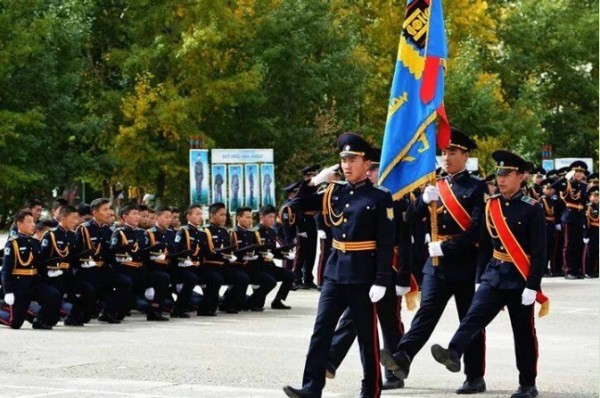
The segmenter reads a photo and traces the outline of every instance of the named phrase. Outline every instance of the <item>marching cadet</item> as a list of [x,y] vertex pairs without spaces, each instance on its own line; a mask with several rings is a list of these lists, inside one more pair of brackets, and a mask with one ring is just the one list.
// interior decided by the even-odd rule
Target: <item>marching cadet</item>
[[587,169],[587,164],[579,160],[574,162],[569,166],[570,170],[565,177],[555,183],[554,187],[565,206],[561,219],[564,231],[563,261],[566,271],[565,279],[579,279],[583,278],[581,267],[583,250],[584,226],[586,222],[585,211],[585,207],[587,199],[587,189],[586,185],[583,181],[584,173]]
[[175,284],[184,284],[178,295],[182,296],[180,302],[179,297],[170,317],[184,317],[193,289],[197,285],[203,285],[203,297],[197,312],[197,316],[216,316],[219,302],[219,289],[224,282],[222,277],[213,267],[206,267],[202,265],[203,256],[209,251],[206,233],[201,229],[202,219],[202,213],[200,205],[192,204],[186,211],[187,224],[179,229],[175,238],[176,268]]
[[[296,216],[295,212],[291,209],[290,204],[297,192],[302,182],[302,179],[285,187],[284,190],[288,195],[287,199],[281,207],[278,214],[276,227],[279,244],[282,246],[288,246],[297,242]],[[290,270],[294,270],[294,266],[297,253],[294,250],[287,253],[289,254],[283,261],[283,267]],[[296,290],[298,286],[294,285],[291,289]]]
[[[296,274],[296,285],[302,289],[317,289],[317,285],[314,282],[313,271],[316,257],[317,241],[318,236],[317,231],[317,227],[315,218],[316,212],[311,210],[304,210],[302,211],[297,211],[297,235],[296,258],[294,266],[294,270]],[[321,165],[312,165],[314,166],[305,167],[302,171],[304,181],[309,181],[316,173]]]
[[[109,246],[112,232],[107,224],[110,210],[111,211],[109,198],[98,198],[90,203],[90,209],[94,218],[80,225],[76,232],[76,252],[90,252],[90,254],[74,260],[73,265],[77,268],[76,276],[82,278],[94,287],[94,303],[101,297],[104,297],[105,301],[98,320],[112,324],[120,323],[119,318],[126,313],[131,293],[131,282],[127,277],[116,272],[110,265],[113,261]],[[84,324],[88,322],[92,315],[92,312],[84,317]]]
[[58,321],[61,298],[59,291],[40,280],[38,272],[38,264],[39,242],[32,237],[35,225],[33,213],[29,210],[22,210],[16,215],[15,222],[17,229],[17,235],[9,239],[4,250],[3,264],[1,272],[5,303],[10,306],[9,312],[0,311],[0,322],[14,329],[20,329],[25,320],[31,301],[35,300],[42,306],[32,324],[34,329],[41,329],[50,330],[54,324]]
[[373,303],[381,301],[391,283],[394,240],[394,212],[391,194],[383,188],[373,185],[366,175],[373,157],[371,146],[360,136],[353,133],[344,133],[338,139],[342,168],[347,181],[332,183],[323,194],[317,195],[316,190],[340,165],[336,165],[322,170],[319,174],[303,184],[292,204],[293,209],[312,210],[322,210],[327,221],[331,225],[333,238],[333,250],[326,267],[323,287],[320,295],[315,325],[306,359],[302,389],[285,386],[284,391],[289,397],[320,397],[325,384],[327,360],[335,328],[342,313],[349,307],[356,328],[363,367],[363,378],[360,397],[379,397],[381,392],[381,378],[379,366],[377,320]]
[[282,258],[281,252],[277,253],[276,247],[277,239],[275,230],[272,227],[275,222],[276,210],[274,206],[269,205],[259,208],[259,223],[256,229],[257,237],[257,242],[265,246],[266,251],[261,253],[259,270],[268,274],[277,282],[282,282],[280,287],[274,299],[271,303],[271,308],[277,310],[287,310],[292,308],[284,303],[295,280],[295,275],[292,271],[276,266],[273,262],[274,258]]
[[[382,299],[376,303],[376,309],[385,348],[394,350],[404,334],[404,326],[401,319],[401,306],[402,298],[410,289],[410,233],[408,225],[405,220],[408,206],[408,199],[402,198],[394,202],[395,237],[394,258],[392,265],[394,271],[392,276],[395,283],[391,283]],[[347,309],[340,320],[333,337],[329,354],[326,377],[334,378],[337,369],[340,365],[356,339],[356,328],[352,319],[351,312]],[[382,390],[400,389],[404,387],[404,380],[395,377],[391,371],[385,370],[385,381],[382,386]],[[376,184],[379,172],[379,161],[381,154],[375,147],[371,166],[368,171],[368,177],[372,184]]]
[[544,210],[546,239],[547,245],[546,258],[550,268],[546,265],[544,269],[544,275],[554,276],[562,275],[561,270],[556,268],[556,264],[553,260],[556,254],[555,251],[561,249],[556,246],[557,234],[556,225],[561,222],[556,217],[556,197],[554,194],[554,187],[553,189],[554,180],[548,178],[541,181],[540,185],[542,188],[542,194],[539,200]]
[[209,251],[204,254],[204,261],[206,265],[215,267],[221,275],[225,284],[229,286],[224,295],[224,298],[220,306],[220,310],[227,313],[237,313],[244,308],[246,297],[246,293],[250,280],[242,265],[236,264],[237,259],[232,253],[231,237],[228,231],[225,227],[227,220],[227,209],[224,203],[214,203],[209,208],[209,225],[203,229],[207,236]]
[[235,256],[239,258],[238,262],[244,265],[244,269],[247,273],[249,277],[251,285],[257,285],[252,294],[248,299],[246,306],[249,310],[256,312],[263,311],[266,298],[269,292],[275,288],[277,282],[273,277],[260,267],[260,263],[257,261],[259,257],[255,252],[263,248],[258,236],[252,228],[252,210],[247,207],[241,207],[236,210],[236,226],[231,234],[231,243],[234,249]]
[[520,190],[521,183],[524,178],[524,172],[528,167],[527,162],[517,155],[508,151],[500,150],[491,154],[497,164],[498,187],[501,192],[488,200],[485,210],[485,222],[481,232],[477,280],[479,285],[475,294],[472,304],[446,349],[437,344],[432,347],[431,351],[435,360],[444,365],[452,372],[460,372],[460,359],[473,341],[506,305],[510,317],[514,336],[517,367],[519,371],[519,387],[511,398],[529,398],[539,395],[536,386],[538,347],[534,317],[534,302],[538,299],[541,303],[546,297],[542,298],[540,285],[545,259],[544,213],[542,207],[532,198],[524,195]]
[[599,186],[593,186],[588,191],[590,202],[587,207],[586,212],[587,226],[584,241],[586,248],[584,258],[585,263],[584,270],[586,276],[592,278],[597,278],[599,275],[599,230]]
[[[112,233],[110,248],[114,256],[116,270],[127,277],[131,282],[131,295],[128,299],[129,304],[128,311],[133,305],[134,295],[145,295],[152,305],[147,314],[147,321],[167,321],[170,319],[161,315],[161,307],[168,293],[170,279],[169,274],[159,269],[146,267],[144,263],[148,261],[147,255],[150,250],[163,250],[164,246],[160,243],[150,246],[146,239],[144,231],[138,228],[139,216],[136,206],[132,205],[125,205],[119,211],[119,216],[124,222],[124,226],[118,228]],[[160,257],[160,254],[154,253],[153,257]]]
[[71,262],[83,253],[75,253],[75,235],[74,231],[77,225],[79,216],[75,208],[69,205],[62,205],[56,215],[58,225],[44,234],[41,242],[40,261],[39,259],[41,279],[47,284],[55,288],[60,294],[61,299],[66,292],[69,300],[73,304],[64,321],[64,326],[83,326],[86,314],[90,313],[93,309],[94,301],[94,288],[90,283],[81,278],[76,277],[71,266]]
[[[437,239],[428,244],[429,257],[423,269],[423,281],[420,307],[413,320],[410,329],[403,337],[393,353],[384,349],[381,358],[382,364],[399,378],[404,379],[408,376],[411,362],[428,340],[437,325],[450,298],[454,295],[459,318],[464,318],[472,302],[475,288],[477,242],[484,209],[484,182],[469,175],[466,167],[470,152],[477,148],[476,142],[458,130],[452,127],[449,146],[442,152],[444,168],[448,175],[438,180],[435,186],[427,186],[420,198],[407,209],[407,219],[409,223],[429,215],[431,210],[430,203],[436,201],[438,222]],[[465,356],[465,370],[466,380],[456,392],[460,394],[468,394],[484,392],[487,388],[484,380],[485,366],[485,335],[481,330],[469,346]]]

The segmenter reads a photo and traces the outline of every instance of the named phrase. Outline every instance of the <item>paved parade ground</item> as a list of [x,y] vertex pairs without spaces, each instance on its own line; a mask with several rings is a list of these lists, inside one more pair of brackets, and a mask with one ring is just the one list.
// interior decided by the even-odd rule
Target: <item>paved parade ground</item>
[[[0,329],[0,397],[283,397],[282,386],[286,384],[300,386],[303,365],[315,315],[318,292],[312,290],[292,292],[287,302],[294,307],[291,311],[274,311],[268,308],[264,313],[220,314],[215,318],[194,317],[188,320],[175,319],[164,323],[148,323],[140,313],[135,313],[120,325],[106,325],[94,321],[82,328],[66,328],[60,324],[52,331],[36,331],[27,322],[22,330]],[[550,316],[536,320],[540,351],[538,386],[541,397],[581,398],[598,396],[599,372],[599,299],[598,280],[566,281],[562,278],[544,279],[543,286],[552,303]],[[457,323],[455,305],[451,302],[431,340],[415,360],[405,389],[392,392],[384,392],[384,396],[437,397],[455,396],[453,392],[463,381],[462,375],[450,373],[432,359],[429,350],[433,343],[446,344]],[[511,331],[508,314],[503,311],[487,330],[487,397],[506,397],[518,386]],[[360,387],[361,369],[358,350],[355,345],[338,371],[336,379],[328,382],[324,397],[357,397]],[[407,328],[414,313],[402,312]]]

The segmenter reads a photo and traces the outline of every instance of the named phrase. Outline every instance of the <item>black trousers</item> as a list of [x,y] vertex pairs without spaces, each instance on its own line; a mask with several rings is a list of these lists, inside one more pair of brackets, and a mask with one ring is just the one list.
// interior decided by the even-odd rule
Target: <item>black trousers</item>
[[553,240],[554,243],[552,245],[548,244],[548,246],[552,246],[553,248],[552,256],[550,258],[550,269],[553,276],[564,276],[565,273],[563,261],[564,232],[565,231],[556,231]]
[[320,252],[318,260],[317,277],[317,285],[321,286],[323,283],[325,268],[328,260],[331,253],[332,247],[332,238],[328,237],[330,238],[319,239],[320,248]]
[[203,299],[200,303],[198,310],[198,313],[208,312],[212,313],[218,309],[219,299],[219,293],[220,287],[224,284],[224,280],[216,266],[208,265],[202,265],[196,268],[196,273],[198,277],[198,284],[204,286],[202,287],[203,295]]
[[246,266],[246,271],[251,285],[257,285],[258,287],[254,289],[252,294],[248,300],[248,307],[262,308],[264,306],[266,298],[269,292],[275,288],[277,281],[274,277],[264,270],[257,264],[255,264]]
[[91,283],[82,278],[69,273],[70,274],[64,274],[55,278],[49,278],[44,282],[57,289],[62,300],[64,294],[67,294],[67,301],[73,304],[66,317],[66,320],[71,320],[75,322],[85,322],[94,309],[95,290]]
[[198,283],[198,277],[193,267],[180,267],[174,266],[170,271],[171,278],[173,285],[182,285],[180,290],[177,293],[177,298],[171,312],[173,314],[180,314],[187,311],[187,307],[191,297],[193,289]]
[[294,271],[296,274],[296,282],[302,282],[306,284],[312,283],[314,279],[313,272],[316,257],[317,237],[317,231],[315,226],[314,232],[312,229],[306,231],[307,235],[306,238],[298,236],[296,249],[297,253],[297,258],[295,264]]
[[229,286],[224,295],[224,299],[221,305],[223,309],[239,311],[243,309],[245,303],[247,288],[250,283],[250,279],[246,271],[244,271],[243,266],[230,264],[225,264],[218,267],[218,271],[222,276],[224,284]]
[[362,392],[369,396],[379,397],[381,393],[381,377],[379,361],[379,349],[376,312],[375,306],[369,299],[370,284],[358,284],[348,285],[338,284],[326,279],[320,295],[315,323],[306,360],[303,378],[303,388],[308,389],[320,398],[325,384],[326,365],[333,337],[338,321],[345,310],[349,309],[356,328],[363,369]]
[[271,262],[267,262],[260,265],[260,270],[266,273],[272,277],[277,282],[281,282],[280,287],[276,294],[275,298],[284,301],[286,300],[290,290],[295,280],[295,274],[291,271],[277,266]]
[[60,314],[59,312],[62,299],[59,291],[55,288],[45,283],[40,283],[30,289],[29,294],[19,294],[19,292],[14,292],[15,300],[13,305],[9,307],[8,314],[3,314],[4,316],[0,317],[0,323],[7,325],[14,329],[20,329],[24,322],[27,316],[31,301],[36,301],[41,307],[37,315],[37,318],[47,324],[54,325],[58,322]]
[[[412,360],[423,347],[429,339],[440,319],[450,298],[454,295],[459,320],[463,319],[467,313],[472,303],[475,287],[473,282],[464,281],[458,282],[450,282],[424,274],[422,287],[420,307],[412,321],[410,329],[401,339],[396,351],[404,351],[408,356]],[[467,379],[483,377],[485,372],[485,332],[482,328],[479,334],[473,338],[470,345],[465,350],[464,362]]]
[[165,270],[148,268],[145,266],[138,268],[129,267],[125,266],[121,266],[118,272],[126,276],[130,280],[132,288],[131,289],[132,294],[129,298],[130,305],[129,309],[133,307],[135,302],[134,296],[144,296],[145,290],[151,286],[155,292],[152,302],[152,306],[155,307],[160,308],[169,294],[170,275]]
[[567,223],[563,225],[564,231],[563,262],[565,266],[567,275],[568,274],[577,276],[582,274],[581,266],[582,264],[582,258],[584,246],[583,240],[584,236],[584,229],[583,225]]
[[537,372],[538,344],[534,318],[534,304],[525,307],[521,302],[522,290],[501,290],[491,286],[483,281],[474,296],[472,305],[451,340],[449,347],[457,352],[460,357],[473,343],[473,339],[480,335],[486,326],[493,320],[503,307],[507,307],[511,322],[513,333],[517,366],[519,373],[519,384],[525,386],[535,386]]
[[[103,266],[76,270],[76,276],[81,278],[90,283],[94,290],[95,302],[100,299],[104,299],[104,304],[102,312],[113,316],[119,316],[125,313],[129,308],[131,294],[131,280],[127,277],[117,272],[107,264]],[[85,321],[89,320],[92,314],[87,314]]]
[[[376,303],[376,310],[382,334],[384,348],[394,351],[404,334],[404,326],[401,320],[401,307],[402,297],[398,297],[395,292],[395,286],[387,287],[385,295],[380,301]],[[340,366],[355,340],[357,336],[357,332],[349,307],[343,314],[334,333],[330,350],[328,362],[336,369]],[[386,379],[393,379],[393,374],[390,370],[385,370],[385,375]]]
[[590,227],[592,228],[588,234],[589,240],[588,244],[586,246],[584,259],[585,263],[585,267],[584,271],[586,275],[590,276],[597,277],[599,273],[599,238],[598,227]]

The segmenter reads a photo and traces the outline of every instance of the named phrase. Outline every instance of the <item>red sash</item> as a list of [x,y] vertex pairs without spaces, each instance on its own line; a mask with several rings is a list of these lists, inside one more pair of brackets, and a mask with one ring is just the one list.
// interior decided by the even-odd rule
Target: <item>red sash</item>
[[[517,240],[510,229],[503,215],[501,201],[499,198],[489,200],[487,207],[492,221],[499,237],[508,254],[511,258],[513,263],[526,281],[529,275],[531,265],[530,260]],[[546,315],[549,310],[549,299],[539,290],[536,295],[536,301],[542,305],[539,315],[540,317]]]
[[471,224],[471,219],[470,215],[464,208],[456,197],[445,179],[437,180],[437,186],[439,190],[440,196],[441,201],[452,217],[455,221],[461,228],[464,232]]

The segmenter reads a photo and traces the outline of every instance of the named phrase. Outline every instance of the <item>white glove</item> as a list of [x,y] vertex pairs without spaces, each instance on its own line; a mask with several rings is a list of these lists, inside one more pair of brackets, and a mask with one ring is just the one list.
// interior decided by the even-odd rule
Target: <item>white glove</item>
[[161,254],[156,256],[152,256],[149,258],[153,261],[161,261],[165,260],[166,257],[164,253]]
[[555,230],[557,231],[561,231],[562,229],[562,225],[560,224],[556,224],[555,226]]
[[410,290],[410,286],[400,286],[396,285],[395,287],[396,295],[398,296],[402,296],[409,292]]
[[575,173],[575,170],[572,170],[568,172],[565,176],[565,177],[567,180],[571,180],[573,177]]
[[377,285],[373,285],[370,289],[369,294],[370,299],[372,303],[376,303],[382,299],[385,294],[386,290],[386,287]]
[[427,234],[426,232],[424,242],[427,244],[431,242],[431,236],[428,232]]
[[286,258],[286,259],[290,260],[294,260],[296,255],[295,250],[288,252],[289,253],[285,256]]
[[4,297],[4,302],[10,306],[12,306],[13,305],[15,301],[15,297],[13,293],[6,293]]
[[326,232],[323,230],[318,230],[318,239],[326,239]]
[[428,244],[429,255],[432,257],[440,257],[444,256],[441,246],[442,241],[435,241]]
[[178,267],[189,267],[193,265],[193,264],[190,258],[188,258],[184,261],[180,261],[178,265],[180,266]]
[[583,240],[584,244],[588,244],[589,242],[589,238],[583,238]]
[[233,255],[226,257],[226,260],[230,263],[236,262],[238,259],[235,255],[231,254]]
[[145,298],[150,301],[154,299],[155,293],[155,292],[154,288],[150,287],[146,289],[144,293]]
[[324,169],[311,179],[310,185],[317,186],[323,183],[328,181],[330,176],[334,174],[338,169],[341,166],[338,164],[331,166]]
[[432,186],[428,185],[425,189],[423,195],[423,200],[425,204],[428,204],[433,201],[437,201],[439,198],[439,190],[436,186]]
[[254,261],[259,258],[258,257],[257,255],[252,255],[254,256],[247,256],[243,257],[243,260],[246,261]]
[[91,268],[97,265],[95,261],[90,259],[91,260],[84,261],[81,263],[81,267],[84,268]]
[[263,255],[264,259],[268,261],[272,261],[274,257],[274,254],[270,252],[268,252]]
[[48,277],[51,278],[57,277],[63,274],[63,271],[61,270],[49,270],[47,273]]
[[306,232],[301,232],[297,234],[297,236],[305,238],[309,237],[308,236]]
[[523,291],[522,296],[522,305],[528,306],[533,304],[535,301],[537,292],[534,290],[527,288],[526,287]]
[[479,288],[481,284],[480,283],[476,283],[475,286],[475,291],[476,293]]

